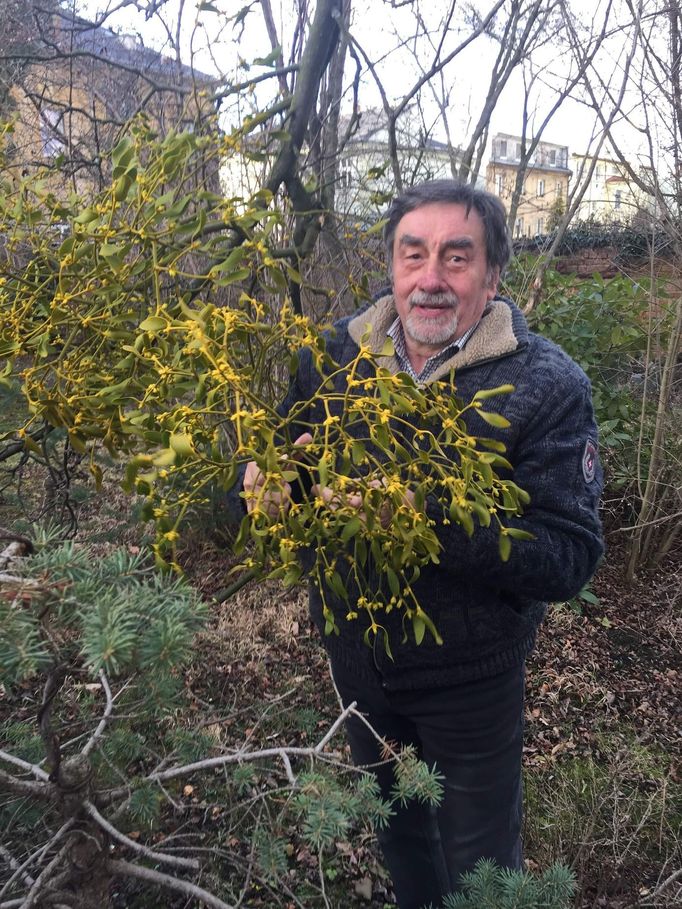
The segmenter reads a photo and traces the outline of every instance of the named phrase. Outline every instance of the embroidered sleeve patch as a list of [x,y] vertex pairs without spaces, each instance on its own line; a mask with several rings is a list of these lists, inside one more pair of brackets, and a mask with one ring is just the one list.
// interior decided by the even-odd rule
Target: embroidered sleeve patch
[[597,445],[593,440],[588,438],[586,442],[582,458],[582,469],[585,481],[590,483],[594,480],[596,472],[597,456]]

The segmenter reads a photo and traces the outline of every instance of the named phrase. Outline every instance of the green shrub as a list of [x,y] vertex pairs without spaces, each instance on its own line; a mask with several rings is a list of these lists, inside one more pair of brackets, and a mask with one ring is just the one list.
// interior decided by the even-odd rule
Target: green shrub
[[569,869],[559,864],[554,865],[537,877],[529,873],[502,869],[489,860],[480,860],[472,872],[463,875],[461,880],[462,892],[456,895],[450,895],[444,900],[443,909],[567,909],[571,905],[576,886],[575,876]]

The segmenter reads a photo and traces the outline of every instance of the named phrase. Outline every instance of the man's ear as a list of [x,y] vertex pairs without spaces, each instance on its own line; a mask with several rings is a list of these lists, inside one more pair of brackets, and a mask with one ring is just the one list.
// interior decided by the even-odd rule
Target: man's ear
[[487,277],[488,277],[487,285],[488,293],[488,299],[491,300],[497,295],[498,287],[501,275],[499,266],[494,268],[489,268]]

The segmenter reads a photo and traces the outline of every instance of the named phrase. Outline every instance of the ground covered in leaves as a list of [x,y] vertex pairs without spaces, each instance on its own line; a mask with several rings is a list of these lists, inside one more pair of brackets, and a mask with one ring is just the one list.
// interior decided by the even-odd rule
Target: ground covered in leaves
[[[623,580],[623,555],[617,533],[610,542],[609,555],[592,584],[592,597],[552,607],[528,667],[526,718],[526,861],[531,870],[540,870],[556,859],[572,865],[579,880],[579,909],[590,907],[682,906],[682,749],[680,695],[682,688],[682,566],[674,558],[628,585]],[[206,722],[218,738],[233,745],[246,738],[252,748],[315,743],[339,713],[329,680],[324,653],[309,625],[303,592],[285,592],[273,585],[263,584],[246,589],[215,610],[210,631],[203,638],[200,657],[188,681],[200,710],[210,712]],[[359,831],[339,841],[325,865],[327,895],[334,909],[365,906],[374,909],[392,905],[392,894],[371,835]],[[220,553],[202,553],[186,567],[208,596],[225,584],[225,565]],[[293,844],[288,853],[292,893],[301,877],[319,878],[318,863],[306,847]],[[243,904],[252,907],[297,905],[257,884]],[[344,743],[341,735],[330,746],[343,753]]]
[[[574,868],[578,881],[577,909],[682,908],[682,560],[677,552],[655,571],[643,572],[631,586],[623,582],[622,534],[610,536],[608,555],[593,582],[587,599],[552,606],[528,666],[525,759],[526,812],[525,849],[528,868],[539,872],[558,859]],[[286,591],[273,582],[249,585],[213,610],[185,681],[190,707],[176,718],[212,754],[242,748],[252,751],[289,746],[310,747],[323,737],[339,714],[323,648],[309,624],[304,590]],[[371,831],[353,824],[326,852],[322,866],[296,825],[277,831],[284,851],[271,857],[277,873],[262,874],[255,847],[267,858],[268,840],[257,842],[257,830],[269,831],[290,797],[281,763],[276,758],[255,763],[242,778],[239,791],[223,769],[189,775],[174,792],[158,832],[141,831],[139,840],[167,850],[195,847],[203,865],[199,882],[208,890],[221,894],[230,874],[243,909],[324,909],[345,909],[389,909],[395,902]],[[189,579],[209,601],[231,581],[225,547],[197,540],[182,556]],[[189,909],[196,904],[128,881],[112,894],[115,909]],[[341,729],[324,750],[339,763],[351,762]],[[124,532],[118,540],[135,550],[137,537],[131,534],[129,543]]]

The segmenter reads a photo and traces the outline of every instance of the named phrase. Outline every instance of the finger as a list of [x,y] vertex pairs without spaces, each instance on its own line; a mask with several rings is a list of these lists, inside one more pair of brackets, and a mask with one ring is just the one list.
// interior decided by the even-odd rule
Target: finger
[[265,479],[260,469],[256,463],[252,461],[247,464],[244,476],[243,485],[244,489],[248,491],[258,486],[262,486],[265,480]]
[[279,487],[263,490],[263,482],[247,497],[247,511],[250,513],[256,510],[264,512],[271,518],[277,518],[282,512],[287,513],[291,503],[291,487],[288,483],[284,483]]
[[294,441],[293,445],[294,449],[298,448],[299,452],[293,451],[289,460],[296,462],[300,462],[304,457],[304,452],[300,449],[302,449],[313,441],[312,435],[308,432],[302,434]]
[[340,505],[341,503],[339,498],[335,491],[329,487],[316,484],[311,487],[312,494],[322,500],[324,504],[332,510],[336,510]]

